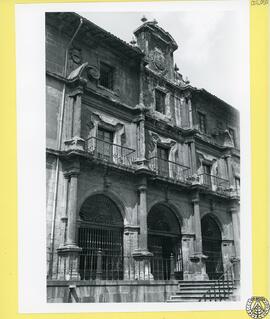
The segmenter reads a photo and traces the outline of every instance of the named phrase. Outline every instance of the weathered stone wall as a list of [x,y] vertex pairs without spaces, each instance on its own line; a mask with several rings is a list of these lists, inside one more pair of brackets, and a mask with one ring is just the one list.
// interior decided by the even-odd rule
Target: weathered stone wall
[[224,105],[224,103],[216,98],[210,98],[202,94],[197,93],[192,95],[192,105],[194,126],[199,129],[198,111],[206,115],[206,133],[211,140],[219,144],[223,145],[224,141],[223,135],[219,133],[230,128],[234,130],[236,143],[236,148],[240,148],[240,140],[239,113],[234,109],[228,105]]
[[[93,303],[100,302],[98,303],[121,302],[166,302],[177,290],[179,281],[173,280],[164,282],[165,281],[99,281],[88,283],[90,282],[75,282],[76,287],[75,289],[80,302],[87,303]],[[47,290],[47,301],[56,303],[59,302],[68,302],[69,288],[70,282],[52,281],[48,283]]]

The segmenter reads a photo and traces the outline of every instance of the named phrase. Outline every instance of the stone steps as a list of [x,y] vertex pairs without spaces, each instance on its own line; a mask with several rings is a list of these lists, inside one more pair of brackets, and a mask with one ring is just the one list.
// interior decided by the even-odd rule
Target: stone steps
[[[179,290],[173,295],[169,298],[168,302],[199,302],[203,297],[203,301],[215,301],[228,300],[233,293],[235,288],[234,284],[231,280],[222,282],[219,288],[217,285],[217,282],[214,280],[210,280],[208,281],[180,281],[178,287]],[[214,297],[214,286],[216,285],[215,292],[217,297]],[[210,295],[209,290],[210,288],[213,288]]]

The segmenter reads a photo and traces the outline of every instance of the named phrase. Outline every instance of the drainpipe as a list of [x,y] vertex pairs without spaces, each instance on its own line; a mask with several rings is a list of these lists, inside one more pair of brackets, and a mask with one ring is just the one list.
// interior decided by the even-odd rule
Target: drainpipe
[[[57,142],[57,150],[61,151],[62,136],[63,128],[64,108],[65,102],[66,84],[65,82],[67,75],[68,51],[77,34],[83,23],[83,19],[81,18],[80,17],[80,22],[75,32],[67,45],[65,52],[65,56],[64,73],[63,78],[64,76],[64,81],[62,95],[60,110],[59,132]],[[54,247],[55,224],[56,215],[57,199],[57,192],[59,180],[59,155],[56,162],[55,179],[54,195],[53,202],[53,209],[51,229],[50,242],[50,254],[51,252],[49,263],[49,278],[53,277],[52,276],[53,263],[54,255],[53,257]]]

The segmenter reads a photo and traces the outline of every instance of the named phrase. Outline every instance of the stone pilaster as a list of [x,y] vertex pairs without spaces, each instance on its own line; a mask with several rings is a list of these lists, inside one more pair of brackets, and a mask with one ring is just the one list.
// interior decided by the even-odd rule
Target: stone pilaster
[[227,167],[228,177],[231,189],[233,187],[234,187],[233,173],[232,170],[232,162],[231,155],[226,155],[225,158]]
[[146,150],[145,129],[145,117],[146,107],[142,104],[140,104],[135,107],[139,110],[140,110],[140,115],[136,118],[135,122],[137,126],[136,129],[137,150],[137,158],[135,162],[137,164],[138,170],[148,170],[148,160],[146,160]]
[[197,173],[196,155],[195,144],[195,142],[193,141],[191,141],[188,143],[189,147],[189,156],[190,160],[191,174],[193,175]]
[[81,97],[83,93],[83,89],[79,88],[75,90],[69,95],[70,102],[69,103],[71,110],[71,115],[72,115],[70,120],[71,124],[71,139],[66,140],[65,143],[67,149],[70,150],[77,150],[81,151],[84,150],[84,144],[85,142],[83,138],[82,140],[81,133],[81,116],[82,108]]

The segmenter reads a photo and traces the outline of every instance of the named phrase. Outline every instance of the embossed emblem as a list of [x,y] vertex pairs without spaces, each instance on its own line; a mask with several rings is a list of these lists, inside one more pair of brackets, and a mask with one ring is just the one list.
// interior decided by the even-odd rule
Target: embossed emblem
[[150,58],[152,61],[155,67],[160,71],[164,71],[166,68],[165,58],[164,55],[161,50],[160,50],[156,48],[150,53]]
[[264,297],[258,296],[254,296],[250,298],[249,298],[246,305],[246,310],[248,314],[250,317],[255,319],[260,318],[264,318],[269,313],[270,307],[268,300]]

